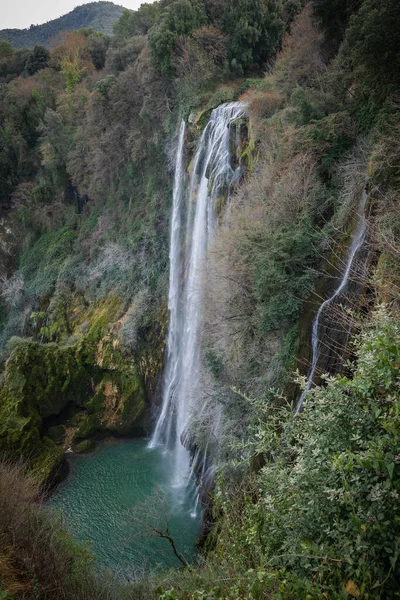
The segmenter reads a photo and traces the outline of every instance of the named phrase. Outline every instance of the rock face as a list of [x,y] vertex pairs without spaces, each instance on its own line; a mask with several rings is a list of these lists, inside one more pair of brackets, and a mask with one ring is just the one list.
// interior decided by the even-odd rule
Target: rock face
[[[349,272],[347,282],[340,293],[335,298],[335,292],[343,282],[345,269],[349,259],[348,255],[357,221],[361,218],[359,214],[357,219],[350,215],[348,232],[342,239],[338,238],[336,245],[327,257],[322,268],[324,275],[316,283],[315,289],[312,297],[305,307],[300,323],[301,349],[298,363],[300,371],[306,372],[307,366],[312,363],[313,355],[310,339],[315,317],[322,303],[325,307],[319,318],[318,327],[318,344],[317,367],[313,377],[313,383],[320,384],[322,374],[334,375],[342,371],[351,351],[348,344],[354,325],[350,311],[358,312],[362,311],[369,300],[367,270],[372,259],[367,230],[353,258]],[[328,300],[333,297],[332,301]]]
[[122,353],[119,335],[124,319],[124,313],[115,299],[91,309],[89,319],[84,319],[84,327],[77,327],[75,342],[69,345],[54,343],[44,344],[28,340],[17,340],[7,362],[0,388],[0,453],[14,458],[20,456],[28,460],[42,482],[53,476],[64,460],[64,450],[68,448],[78,452],[92,451],[96,441],[107,435],[139,435],[145,432],[147,421],[147,403],[154,388],[162,364],[163,344],[163,328],[159,323],[155,323],[144,342],[138,345],[134,354]]

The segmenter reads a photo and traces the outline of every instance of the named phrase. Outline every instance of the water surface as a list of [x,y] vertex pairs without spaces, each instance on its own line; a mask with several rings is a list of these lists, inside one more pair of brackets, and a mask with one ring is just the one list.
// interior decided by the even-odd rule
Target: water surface
[[171,534],[179,551],[189,562],[195,558],[195,541],[200,525],[200,513],[194,518],[192,513],[196,492],[193,485],[175,489],[169,488],[172,466],[170,456],[159,449],[148,449],[146,440],[125,440],[117,443],[105,443],[90,457],[74,456],[70,457],[71,475],[49,502],[49,506],[62,511],[65,524],[79,541],[89,542],[97,558],[97,563],[100,569],[108,568],[121,575],[130,576],[158,569],[180,566],[178,559],[174,556],[168,541],[155,536],[146,523],[163,528],[167,517]]

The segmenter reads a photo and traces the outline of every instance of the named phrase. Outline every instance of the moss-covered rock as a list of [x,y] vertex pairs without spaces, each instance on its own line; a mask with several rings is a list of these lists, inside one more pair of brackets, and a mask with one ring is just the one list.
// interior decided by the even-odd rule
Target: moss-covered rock
[[[146,391],[153,390],[162,367],[167,319],[163,311],[158,323],[153,323],[133,354],[122,353],[118,333],[122,326],[125,313],[121,301],[116,298],[110,298],[105,302],[92,305],[85,312],[81,305],[78,310],[76,320],[67,325],[77,339],[74,344],[65,346],[55,343],[45,344],[20,339],[14,344],[0,384],[0,452],[14,458],[21,456],[28,459],[44,480],[54,472],[63,459],[63,451],[58,445],[81,447],[83,442],[88,441],[85,447],[92,447],[96,440],[109,434],[127,435],[144,430],[146,423]],[[57,415],[56,426],[50,422]],[[66,436],[65,424],[71,435]]]
[[13,349],[7,362],[0,391],[0,452],[9,456],[22,456],[31,460],[34,465],[39,461],[39,469],[45,477],[51,473],[62,459],[62,453],[50,438],[42,438],[43,419],[60,413],[68,402],[83,403],[90,392],[91,384],[89,375],[77,362],[73,348],[61,348],[55,344],[44,345],[28,341],[20,341]]
[[73,441],[75,443],[94,436],[97,432],[101,430],[101,422],[98,415],[92,414],[83,419],[78,430],[74,436]]
[[73,449],[75,453],[82,454],[91,452],[95,448],[96,444],[95,440],[90,439],[86,439],[88,440],[84,440],[77,444],[73,446]]
[[[99,386],[96,393],[88,403],[87,408],[92,417],[97,417],[97,432],[106,431],[118,435],[125,435],[137,429],[145,427],[146,408],[144,388],[134,367],[127,368],[125,363],[125,369],[105,374]],[[94,418],[90,422],[95,423]]]
[[58,425],[56,426],[50,427],[47,433],[49,438],[54,442],[58,444],[62,443],[63,440],[66,432],[65,426],[63,425]]

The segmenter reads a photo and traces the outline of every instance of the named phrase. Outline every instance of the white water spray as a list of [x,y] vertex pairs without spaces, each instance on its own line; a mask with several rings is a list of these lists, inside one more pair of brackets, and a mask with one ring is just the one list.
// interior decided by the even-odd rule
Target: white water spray
[[[171,453],[173,461],[173,487],[184,487],[190,482],[190,454],[184,445],[194,403],[200,398],[200,343],[199,336],[202,319],[202,279],[206,266],[205,262],[206,252],[216,228],[215,204],[220,194],[226,193],[239,172],[232,167],[230,147],[231,139],[231,125],[245,113],[241,103],[230,103],[213,110],[209,121],[203,133],[194,160],[186,206],[187,217],[186,240],[182,236],[183,188],[184,173],[183,162],[184,127],[182,123],[176,162],[171,233],[169,306],[170,312],[170,323],[162,405],[161,412],[150,443],[150,447],[162,445]],[[185,261],[181,260],[181,251],[185,253]]]
[[184,121],[181,122],[176,158],[175,173],[173,191],[173,203],[170,236],[170,254],[169,299],[168,306],[170,314],[169,328],[167,342],[167,354],[163,393],[162,410],[152,437],[150,444],[153,448],[159,444],[162,439],[168,448],[170,442],[172,421],[168,418],[168,414],[173,408],[173,399],[177,388],[179,359],[179,349],[181,334],[179,309],[181,280],[181,251],[180,244],[182,220],[182,201],[184,176],[183,159],[186,127]]
[[354,260],[357,253],[363,244],[365,239],[367,228],[367,220],[365,216],[365,209],[367,198],[367,194],[364,189],[358,208],[357,217],[357,223],[348,252],[345,270],[339,285],[331,296],[321,304],[314,320],[312,328],[312,361],[310,370],[308,375],[306,387],[301,395],[296,407],[295,413],[296,415],[301,411],[307,393],[313,384],[318,363],[320,350],[319,327],[321,316],[328,305],[330,305],[343,291],[347,286]]

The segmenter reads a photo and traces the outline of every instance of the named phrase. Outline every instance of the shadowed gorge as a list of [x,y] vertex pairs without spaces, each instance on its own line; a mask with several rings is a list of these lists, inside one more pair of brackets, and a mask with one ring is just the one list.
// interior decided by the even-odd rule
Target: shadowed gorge
[[[23,600],[351,600],[396,600],[400,587],[399,505],[400,483],[399,374],[400,196],[400,12],[397,0],[310,0],[162,0],[121,12],[105,34],[83,21],[61,32],[49,49],[43,40],[23,48],[0,39],[0,598]],[[76,8],[72,16],[86,11],[121,8],[101,1]]]

